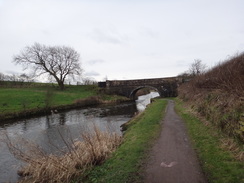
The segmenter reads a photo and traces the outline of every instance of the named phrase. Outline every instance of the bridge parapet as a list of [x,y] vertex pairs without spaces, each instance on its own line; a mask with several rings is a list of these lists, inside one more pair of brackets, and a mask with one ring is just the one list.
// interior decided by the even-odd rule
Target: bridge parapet
[[168,78],[160,78],[146,79],[130,80],[107,80],[106,82],[106,86],[108,87],[125,86],[139,86],[143,84],[146,85],[156,85],[167,82],[182,82],[182,79],[178,77],[170,77]]

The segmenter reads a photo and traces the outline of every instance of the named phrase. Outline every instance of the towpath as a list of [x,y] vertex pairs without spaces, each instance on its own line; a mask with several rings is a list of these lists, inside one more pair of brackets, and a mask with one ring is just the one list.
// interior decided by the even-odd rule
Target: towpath
[[196,155],[192,147],[187,134],[185,125],[181,118],[175,113],[174,108],[174,101],[170,100],[167,107],[165,117],[163,122],[162,129],[160,136],[153,147],[150,153],[150,157],[146,166],[145,179],[145,183],[207,183],[206,179],[203,174],[201,169]]

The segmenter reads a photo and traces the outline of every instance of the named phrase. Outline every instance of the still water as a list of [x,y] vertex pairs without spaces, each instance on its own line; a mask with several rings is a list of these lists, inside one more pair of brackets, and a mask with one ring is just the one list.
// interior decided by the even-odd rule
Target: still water
[[[109,126],[109,130],[120,133],[120,126],[131,119],[134,114],[138,111],[143,111],[150,102],[150,99],[158,96],[158,92],[151,92],[150,94],[139,97],[135,104],[134,102],[114,105],[105,105],[94,108],[80,109],[39,117],[16,121],[3,124],[0,124],[0,137],[7,135],[11,140],[24,138],[36,143],[47,153],[54,153],[57,151],[57,147],[61,149],[65,145],[62,139],[78,139],[80,132],[94,125],[98,126],[102,130],[106,130]],[[0,140],[0,183],[5,182],[16,182],[18,179],[17,170],[23,163],[15,158],[9,151],[5,143]]]
[[147,105],[150,104],[152,98],[155,98],[159,96],[159,93],[157,92],[152,92],[146,95],[139,96],[137,100],[136,101],[136,106],[139,112],[140,112],[144,111]]

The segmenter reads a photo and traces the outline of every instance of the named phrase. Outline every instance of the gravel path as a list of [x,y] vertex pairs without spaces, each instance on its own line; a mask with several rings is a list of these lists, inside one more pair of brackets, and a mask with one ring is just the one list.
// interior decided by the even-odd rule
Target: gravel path
[[199,164],[199,162],[195,153],[188,138],[184,122],[182,120],[174,111],[174,102],[170,100],[167,107],[165,117],[163,122],[162,129],[160,136],[153,147],[152,151],[150,153],[150,157],[148,162],[146,166],[145,179],[145,183],[207,183],[206,179],[203,174]]

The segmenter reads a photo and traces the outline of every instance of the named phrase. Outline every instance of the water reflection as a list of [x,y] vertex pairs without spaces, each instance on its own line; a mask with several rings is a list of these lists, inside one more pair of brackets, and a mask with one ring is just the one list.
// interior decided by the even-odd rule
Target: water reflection
[[158,92],[150,92],[149,94],[140,96],[138,98],[136,101],[137,110],[140,112],[144,111],[147,105],[150,104],[152,98],[156,98],[156,97],[160,96]]
[[59,117],[59,123],[60,125],[64,125],[66,120],[66,113],[61,113]]
[[[75,139],[80,138],[80,132],[87,129],[95,124],[102,130],[106,130],[109,125],[110,130],[120,133],[120,126],[124,123],[130,120],[133,115],[137,111],[135,103],[129,103],[127,104],[113,105],[96,108],[82,109],[59,113],[46,116],[29,119],[25,120],[21,120],[14,122],[0,125],[0,137],[5,133],[12,139],[18,139],[22,138],[29,139],[37,144],[47,153],[60,153],[59,149],[63,149],[66,145],[63,139],[67,141]],[[18,166],[15,165],[21,165],[21,161],[15,159],[8,149],[5,144],[0,141],[0,182],[15,182],[18,180],[17,171]]]

